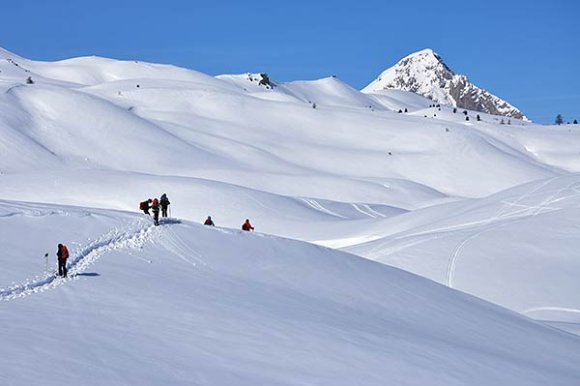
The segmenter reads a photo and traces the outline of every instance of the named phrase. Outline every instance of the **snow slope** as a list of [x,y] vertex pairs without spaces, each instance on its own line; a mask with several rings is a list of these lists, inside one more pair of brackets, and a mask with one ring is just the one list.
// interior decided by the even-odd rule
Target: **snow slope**
[[[113,211],[1,201],[0,224],[13,235],[29,234],[32,243],[12,243],[1,257],[2,265],[16,268],[3,271],[0,280],[0,326],[1,344],[0,382],[4,385],[42,384],[125,385],[129,384],[286,385],[384,385],[386,381],[400,385],[575,385],[580,375],[580,339],[414,275],[351,255],[295,241],[223,228],[213,228],[172,220],[156,228],[139,215]],[[38,253],[38,245],[48,249],[64,238],[70,241],[72,265],[69,280],[44,277],[44,260]],[[25,272],[37,272],[37,278],[26,277]]]
[[580,324],[580,299],[574,295],[580,292],[580,284],[577,279],[580,274],[580,260],[578,256],[580,241],[576,220],[580,214],[580,175],[574,174],[534,182],[508,190],[486,198],[450,204],[412,212],[398,217],[395,224],[374,224],[374,229],[365,232],[375,234],[374,240],[364,243],[353,243],[345,250],[413,272],[537,319]]
[[[2,83],[1,103],[7,106],[1,120],[2,134],[0,145],[6,150],[0,159],[0,171],[4,173],[22,172],[41,169],[111,169],[161,175],[203,177],[281,194],[294,194],[325,199],[377,203],[395,199],[384,188],[384,182],[395,179],[409,181],[452,196],[483,196],[515,185],[560,173],[559,167],[535,161],[536,154],[504,144],[490,133],[473,129],[473,124],[460,121],[456,114],[448,119],[430,119],[438,112],[413,109],[413,114],[406,115],[362,107],[368,101],[351,98],[352,107],[336,106],[337,100],[343,104],[354,91],[341,86],[332,78],[320,84],[311,81],[309,95],[320,95],[316,110],[307,103],[288,103],[257,98],[224,81],[203,78],[204,83],[157,79],[142,80],[144,73],[136,71],[134,80],[125,80],[75,88],[45,84],[40,80],[33,85],[23,85],[12,78]],[[315,180],[338,179],[349,187],[345,189],[309,189],[310,185],[293,184],[292,191],[287,190],[287,180],[293,176],[307,176]],[[501,129],[493,123],[482,123],[478,126],[492,125],[492,132]],[[575,143],[579,141],[577,134],[567,138]],[[333,84],[331,96],[326,88],[327,83]],[[489,162],[498,166],[493,172],[488,167]],[[93,75],[93,67],[86,70]],[[297,88],[309,88],[304,84]]]

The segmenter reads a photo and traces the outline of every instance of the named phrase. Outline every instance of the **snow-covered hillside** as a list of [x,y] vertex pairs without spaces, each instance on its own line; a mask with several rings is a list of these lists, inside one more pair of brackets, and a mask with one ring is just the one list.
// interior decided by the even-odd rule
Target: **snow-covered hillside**
[[347,250],[421,275],[541,320],[570,322],[580,325],[580,299],[570,294],[580,293],[580,284],[577,279],[580,268],[578,249],[580,245],[577,222],[580,212],[580,174],[542,180],[514,188],[483,199],[453,203],[416,211],[397,217],[397,221],[377,223],[363,232],[375,235],[374,240],[349,246]]
[[[291,240],[171,220],[157,228],[139,215],[93,209],[0,202],[2,233],[2,245],[8,246],[0,258],[3,268],[0,283],[1,314],[0,382],[4,385],[104,385],[165,385],[169,384],[242,385],[306,385],[384,385],[385,380],[399,385],[481,385],[498,384],[521,385],[573,385],[580,376],[580,339],[536,323],[524,317],[402,271],[347,254]],[[69,280],[45,277],[43,257],[37,252],[47,250],[63,239],[69,240],[72,261]]]
[[[174,66],[91,57],[38,63],[0,49],[0,244],[7,253],[1,257],[0,284],[3,356],[11,359],[0,366],[0,384],[29,385],[53,368],[55,352],[67,365],[52,374],[47,384],[56,384],[65,372],[73,384],[175,384],[384,384],[385,379],[407,385],[500,384],[513,385],[576,384],[579,339],[546,326],[544,322],[574,332],[580,331],[577,277],[580,271],[574,251],[580,250],[576,186],[580,181],[580,132],[576,126],[541,126],[474,111],[458,112],[410,92],[391,90],[362,93],[336,78],[260,85],[260,74],[210,76]],[[50,251],[51,266],[57,242],[66,242],[73,251],[75,278],[64,282],[46,276],[44,253]],[[139,201],[168,193],[172,220],[157,229],[137,211]],[[259,233],[249,234],[234,231],[249,217]],[[219,228],[196,226],[211,214]],[[377,262],[310,244],[303,241],[349,251]],[[378,263],[390,264],[439,282],[434,282]],[[460,290],[511,309],[511,312],[460,292]]]
[[365,87],[362,91],[366,93],[372,93],[386,89],[396,89],[413,92],[429,98],[436,103],[514,118],[527,120],[524,114],[512,105],[496,96],[472,84],[465,75],[455,74],[445,63],[438,54],[429,48],[410,55],[400,60],[397,64],[381,73],[378,78]]

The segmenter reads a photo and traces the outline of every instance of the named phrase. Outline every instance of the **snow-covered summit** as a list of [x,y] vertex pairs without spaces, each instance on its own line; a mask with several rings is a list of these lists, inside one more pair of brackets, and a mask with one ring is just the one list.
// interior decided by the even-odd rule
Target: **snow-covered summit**
[[404,57],[394,66],[381,73],[377,79],[372,82],[362,90],[365,94],[387,89],[397,89],[413,92],[431,99],[436,103],[519,119],[528,120],[522,112],[507,102],[470,82],[466,76],[457,74],[451,70],[439,55],[431,49],[425,49]]

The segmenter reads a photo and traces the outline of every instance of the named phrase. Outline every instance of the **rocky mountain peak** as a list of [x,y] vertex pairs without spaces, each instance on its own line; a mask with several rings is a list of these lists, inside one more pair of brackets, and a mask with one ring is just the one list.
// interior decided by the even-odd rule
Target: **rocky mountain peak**
[[436,103],[514,118],[528,120],[523,113],[507,102],[470,82],[466,76],[457,74],[448,66],[438,54],[431,49],[425,49],[407,56],[400,60],[397,64],[381,73],[378,78],[361,91],[371,93],[385,89],[396,89],[413,92],[431,99]]

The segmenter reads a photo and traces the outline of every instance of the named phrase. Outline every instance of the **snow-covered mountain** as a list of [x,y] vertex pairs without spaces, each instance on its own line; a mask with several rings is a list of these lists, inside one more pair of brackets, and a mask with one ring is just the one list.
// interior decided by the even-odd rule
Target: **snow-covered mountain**
[[366,93],[372,93],[386,89],[396,89],[413,92],[431,99],[435,103],[497,115],[526,120],[525,115],[514,106],[485,90],[478,87],[469,81],[467,76],[454,73],[445,63],[441,57],[431,49],[426,49],[410,55],[400,60],[397,64],[381,73],[378,78],[365,87],[362,91]]
[[[580,133],[565,126],[547,127],[514,119],[511,125],[500,125],[501,116],[467,110],[467,115],[454,113],[450,107],[433,108],[432,101],[414,93],[390,89],[364,94],[334,77],[310,81],[260,83],[261,74],[211,76],[175,66],[92,57],[50,62],[31,61],[0,49],[0,265],[0,356],[0,385],[95,384],[384,385],[385,379],[403,385],[577,385],[580,339],[561,330],[580,334],[579,266],[574,252],[580,250],[578,218]],[[154,228],[149,217],[137,211],[139,201],[166,193],[171,200],[170,218]],[[55,244],[68,243],[72,254],[70,280],[53,278]],[[251,219],[257,233],[238,231],[245,217]],[[215,219],[215,229],[199,225],[209,214]]]

